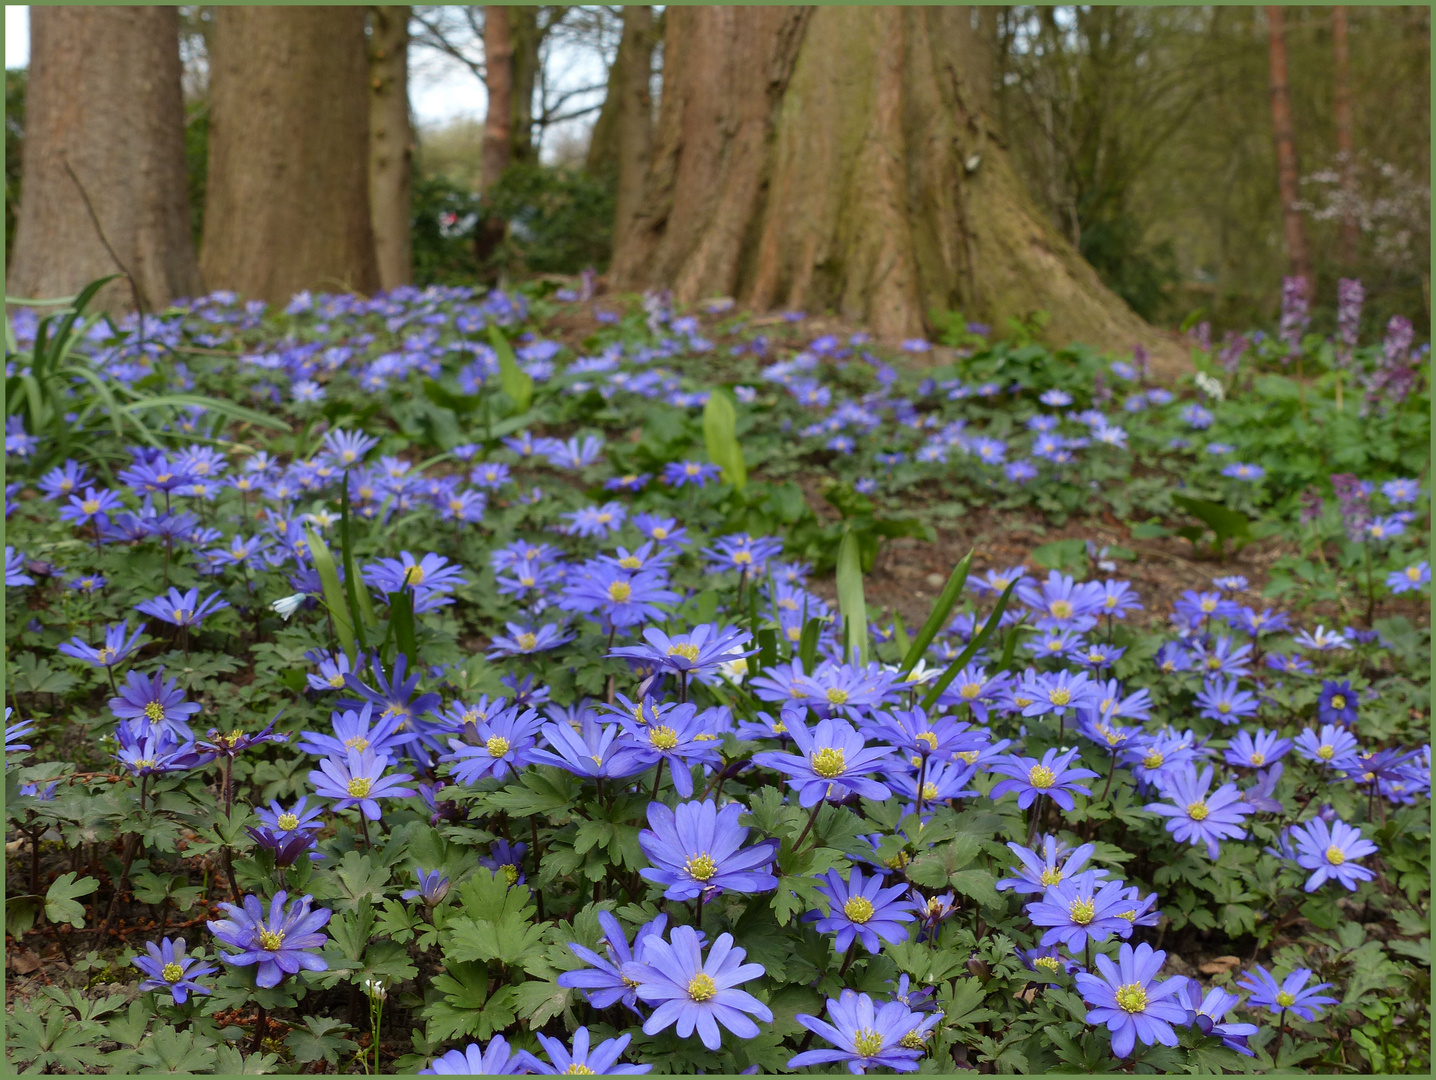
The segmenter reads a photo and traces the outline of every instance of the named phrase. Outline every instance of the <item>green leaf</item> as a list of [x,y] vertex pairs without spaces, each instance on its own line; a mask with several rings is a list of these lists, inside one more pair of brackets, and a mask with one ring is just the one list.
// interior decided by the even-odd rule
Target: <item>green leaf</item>
[[508,340],[495,325],[490,324],[489,329],[490,342],[496,353],[500,370],[500,384],[503,391],[514,403],[516,414],[526,413],[532,400],[534,383],[532,378],[518,366],[515,354]]
[[539,1028],[553,1018],[563,1013],[568,1007],[573,991],[559,986],[553,981],[528,981],[519,986],[515,1003],[519,1015],[527,1019],[531,1029]]
[[336,900],[336,907],[358,910],[362,904],[370,904],[383,901],[383,888],[390,878],[390,868],[376,863],[372,856],[351,850],[347,852],[335,872],[341,887],[341,899]]
[[290,1050],[296,1062],[307,1063],[322,1060],[332,1065],[337,1063],[340,1055],[349,1053],[358,1049],[358,1044],[344,1034],[354,1030],[351,1026],[338,1020],[324,1017],[308,1016],[304,1018],[305,1028],[292,1030],[285,1040],[285,1044]]
[[121,407],[124,412],[131,413],[153,408],[168,407],[178,409],[200,407],[233,420],[289,434],[291,426],[280,419],[224,400],[193,394],[169,394],[145,398]]
[[191,1031],[180,1032],[166,1024],[156,1028],[152,1036],[138,1047],[137,1061],[147,1068],[143,1071],[172,1074],[190,1074],[210,1071],[215,1061],[214,1042]]
[[798,654],[805,672],[811,672],[815,669],[817,649],[822,629],[822,620],[816,617],[807,620],[803,628],[799,643]]
[[320,579],[325,604],[329,612],[340,645],[353,664],[357,664],[358,651],[350,609],[344,586],[340,583],[335,562],[326,544],[313,527],[306,527],[305,533],[315,569]]
[[916,665],[937,635],[945,626],[952,609],[960,595],[970,570],[973,552],[969,553],[956,565],[941,593],[935,602],[926,621],[911,644],[906,646],[903,660],[899,670],[899,679],[905,677]]
[[929,711],[933,709],[941,695],[971,658],[986,642],[995,631],[1006,608],[1017,582],[1016,579],[1008,585],[999,598],[991,616],[959,656],[952,662],[933,686],[923,701],[923,708]]
[[736,436],[736,413],[734,405],[725,391],[715,388],[710,391],[703,415],[703,427],[707,452],[710,460],[721,468],[724,480],[740,492],[746,487],[747,479],[746,467],[742,451]]
[[856,663],[866,666],[868,659],[868,631],[858,537],[849,531],[843,537],[838,550],[836,570],[836,588],[839,609],[844,619],[846,634],[847,654],[855,657]]
[[52,884],[46,894],[45,913],[47,920],[54,923],[66,922],[78,929],[84,926],[85,911],[83,906],[74,898],[88,895],[96,890],[98,883],[97,879],[87,876],[76,881],[75,872],[67,872]]
[[1086,566],[1086,550],[1085,541],[1080,539],[1065,539],[1042,545],[1033,550],[1032,557],[1035,562],[1047,569],[1074,569]]
[[412,589],[406,588],[398,592],[387,593],[390,609],[390,625],[393,631],[398,651],[407,658],[409,671],[417,671],[418,659]]

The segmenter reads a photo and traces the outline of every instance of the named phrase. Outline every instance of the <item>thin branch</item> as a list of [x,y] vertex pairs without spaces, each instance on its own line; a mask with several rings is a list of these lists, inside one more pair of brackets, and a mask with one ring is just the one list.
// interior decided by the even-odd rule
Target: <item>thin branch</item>
[[144,309],[136,282],[109,242],[86,190],[66,158],[62,153],[61,160],[64,167],[77,189],[80,195],[101,242],[119,270],[129,283],[139,322],[139,343],[143,345],[145,334]]

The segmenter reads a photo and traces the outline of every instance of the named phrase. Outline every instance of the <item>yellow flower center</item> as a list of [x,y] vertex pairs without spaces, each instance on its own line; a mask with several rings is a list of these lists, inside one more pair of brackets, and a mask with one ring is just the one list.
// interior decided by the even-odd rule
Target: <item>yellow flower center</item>
[[827,779],[831,779],[841,776],[845,770],[845,752],[840,748],[829,747],[816,750],[811,757],[811,767],[817,776]]
[[626,601],[632,596],[632,587],[628,582],[616,581],[609,586],[608,593],[610,597],[613,601],[622,602]]
[[1289,1007],[1295,1003],[1295,995],[1285,991],[1280,991],[1276,996],[1276,1003],[1283,1008]]
[[1126,1012],[1135,1014],[1144,1011],[1148,1001],[1146,991],[1140,984],[1130,983],[1118,988],[1114,996],[1119,1007]]
[[1049,609],[1052,617],[1060,619],[1070,618],[1073,613],[1073,608],[1070,602],[1065,600],[1057,600],[1052,602]]
[[1061,882],[1063,875],[1061,869],[1044,869],[1040,876],[1040,882],[1045,886],[1054,886]]
[[108,666],[110,660],[118,651],[107,646],[102,646],[97,651],[97,657],[102,665]]
[[528,587],[533,587],[536,583],[536,578],[526,575],[518,579],[521,585]]
[[693,1001],[702,1002],[713,998],[717,992],[716,984],[713,978],[705,973],[698,973],[689,983],[687,988],[689,996]]
[[100,508],[100,502],[96,499],[87,499],[82,502],[82,510],[87,514],[94,514],[98,512]]
[[1249,759],[1253,767],[1258,767],[1264,764],[1265,760],[1265,755],[1260,752],[1255,752],[1250,755]]
[[1344,696],[1338,694],[1332,696],[1330,703],[1332,708],[1338,710],[1342,710],[1346,708],[1346,702]]
[[732,559],[735,565],[745,566],[752,564],[753,560],[751,552],[745,551],[740,551],[733,554]]
[[1221,659],[1215,655],[1207,658],[1206,663],[1206,667],[1210,670],[1218,670],[1221,666]]
[[343,674],[336,673],[328,677],[327,681],[330,686],[337,689],[345,686],[345,678]]
[[830,704],[839,706],[845,704],[848,699],[848,693],[844,690],[840,688],[829,688],[826,693],[827,700]]
[[462,511],[464,506],[463,501],[456,499],[451,499],[448,504],[451,511],[457,513]]
[[1029,782],[1032,787],[1039,789],[1046,789],[1052,786],[1056,780],[1056,775],[1053,770],[1043,765],[1034,765],[1029,772]]
[[1323,744],[1317,748],[1317,756],[1324,760],[1330,760],[1334,758],[1335,749],[1333,745],[1329,744]]
[[630,555],[619,560],[619,564],[623,569],[634,570],[639,569],[642,565],[642,561],[635,556]]
[[1207,818],[1210,812],[1205,803],[1201,801],[1197,801],[1187,805],[1187,813],[1190,818],[1195,821],[1201,821]]
[[163,706],[158,702],[153,701],[146,704],[143,711],[146,718],[155,724],[163,721],[165,717],[165,711]]
[[981,684],[970,682],[962,685],[960,689],[960,693],[963,698],[969,700],[975,699],[981,691]]
[[928,745],[929,752],[936,751],[938,743],[938,739],[934,732],[921,732],[916,737],[916,741]]
[[423,569],[418,565],[412,565],[405,568],[405,580],[408,585],[417,586],[423,582],[425,575]]
[[355,750],[361,754],[368,749],[370,743],[368,739],[362,736],[355,736],[344,741],[347,748]]
[[676,655],[682,657],[690,662],[696,661],[699,651],[696,645],[689,643],[678,644],[670,645],[667,655],[672,656]]
[[955,758],[963,760],[966,764],[972,764],[976,762],[979,756],[979,751],[962,751],[954,754]]
[[775,734],[785,734],[788,730],[785,723],[779,719],[778,721],[773,722],[772,729]]
[[1346,858],[1345,853],[1339,848],[1333,845],[1328,848],[1326,852],[1326,858],[1329,864],[1334,865],[1340,865],[1344,863]]
[[1421,574],[1419,567],[1409,567],[1404,571],[1409,581],[1416,582],[1420,580]]
[[535,648],[538,640],[536,634],[530,632],[526,632],[519,635],[516,640],[522,650],[531,650]]
[[183,977],[183,969],[181,965],[177,963],[172,962],[164,965],[161,973],[164,980],[171,984],[179,982]]
[[1217,704],[1217,711],[1223,714],[1227,714],[1231,712],[1232,706],[1231,701],[1223,700]]
[[581,1063],[573,1062],[565,1069],[565,1074],[578,1075],[594,1075],[594,1070]]
[[656,527],[651,530],[650,535],[655,539],[661,540],[666,538],[669,534],[669,530],[662,527]]
[[266,951],[277,951],[281,946],[285,935],[283,930],[274,931],[266,929],[259,929],[257,935],[261,948]]
[[1072,900],[1069,906],[1069,914],[1072,921],[1077,924],[1084,926],[1090,924],[1095,917],[1095,901],[1079,899]]
[[801,636],[801,627],[797,626],[787,627],[786,634],[790,641],[797,642]]
[[904,1035],[900,1041],[899,1045],[907,1049],[922,1050],[925,1046],[925,1042],[921,1035],[915,1030],[913,1030]]
[[863,924],[871,919],[875,911],[874,905],[866,898],[860,896],[851,898],[844,903],[843,913],[854,923]]
[[854,1049],[860,1056],[871,1057],[880,1053],[885,1043],[881,1034],[871,1029],[861,1028],[855,1032],[853,1040]]
[[1054,973],[1059,970],[1061,963],[1056,957],[1046,956],[1036,958],[1033,962],[1036,967],[1043,968]]
[[490,755],[494,758],[501,758],[510,751],[510,741],[501,736],[492,736],[485,742],[485,748]]
[[296,814],[290,813],[282,813],[277,818],[277,825],[283,831],[290,831],[298,827],[299,820]]
[[694,879],[700,881],[708,881],[717,873],[717,866],[714,860],[706,853],[701,853],[696,856],[688,858],[685,863],[688,874]]
[[1071,702],[1071,694],[1069,690],[1065,688],[1058,687],[1050,691],[1049,696],[1051,703],[1058,706],[1065,706]]
[[937,798],[938,792],[937,786],[933,783],[929,782],[925,782],[922,789],[922,793],[924,800],[932,800]]
[[369,778],[361,777],[355,777],[349,780],[346,790],[349,796],[358,799],[362,799],[367,797],[372,787],[372,782]]
[[614,516],[611,513],[604,512],[597,515],[596,517],[596,521],[601,524],[607,524],[611,522]]
[[1143,764],[1145,768],[1154,769],[1161,767],[1164,762],[1164,755],[1159,751],[1154,750],[1147,753],[1143,759]]
[[662,750],[670,750],[676,747],[679,741],[676,732],[672,728],[665,725],[656,727],[649,730],[650,743],[654,748]]
[[517,866],[510,864],[504,864],[499,867],[499,872],[502,873],[510,886],[516,884],[519,876],[519,872]]

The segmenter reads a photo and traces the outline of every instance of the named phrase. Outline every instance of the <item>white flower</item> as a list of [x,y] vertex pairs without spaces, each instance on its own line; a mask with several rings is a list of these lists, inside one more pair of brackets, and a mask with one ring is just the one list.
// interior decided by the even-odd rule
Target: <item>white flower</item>
[[1198,388],[1209,397],[1219,401],[1224,400],[1224,390],[1220,381],[1211,375],[1204,372],[1197,372],[1194,379]]
[[273,602],[270,606],[271,610],[279,614],[287,621],[301,605],[308,595],[304,593],[297,593]]
[[[911,671],[904,677],[903,682],[908,684],[921,685],[939,678],[945,669],[928,668],[925,658],[920,658]],[[886,665],[886,670],[895,674],[900,671],[900,665]]]
[[385,984],[382,980],[375,978],[369,978],[364,980],[362,987],[365,993],[368,997],[382,1001],[387,998],[387,988]]
[[725,680],[734,684],[740,684],[746,676],[749,670],[748,659],[744,657],[739,657],[733,660],[723,662],[718,665],[718,673]]

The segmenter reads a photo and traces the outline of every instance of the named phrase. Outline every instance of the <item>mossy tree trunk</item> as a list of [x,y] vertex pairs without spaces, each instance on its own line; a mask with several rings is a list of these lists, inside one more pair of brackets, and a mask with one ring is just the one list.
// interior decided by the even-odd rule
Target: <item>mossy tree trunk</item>
[[631,226],[642,198],[644,180],[651,155],[653,128],[651,89],[652,58],[655,42],[653,9],[647,6],[633,5],[622,8],[622,32],[615,60],[609,71],[607,95],[592,133],[586,168],[591,173],[612,178],[615,185],[615,237],[624,235]]
[[809,7],[673,7],[666,11],[665,78],[651,166],[633,225],[618,238],[613,275],[619,288],[670,287],[681,302],[725,294],[757,308],[831,310],[895,339],[930,331],[929,312],[951,308],[998,323],[1042,309],[1050,313],[1049,337],[1123,349],[1139,342],[1170,356],[1174,346],[1135,315],[1032,204],[1008,161],[991,117],[992,21],[973,8]]
[[380,286],[387,291],[412,281],[412,248],[411,233],[413,140],[408,95],[408,24],[411,9],[407,6],[377,6],[371,9],[369,28],[370,107],[369,112],[369,175],[371,214]]
[[369,82],[364,7],[240,7],[217,7],[211,63],[211,119],[206,208],[201,264],[207,284],[278,304],[304,289],[372,293],[379,285],[368,189]]
[[[190,230],[177,12],[167,7],[36,7],[31,10],[31,60],[19,214],[7,290],[12,295],[36,299],[73,295],[92,280],[119,272],[131,274],[142,305],[153,311],[177,297],[197,295],[203,290]],[[127,282],[115,281],[99,294],[96,306],[113,312],[133,307],[135,293]]]

